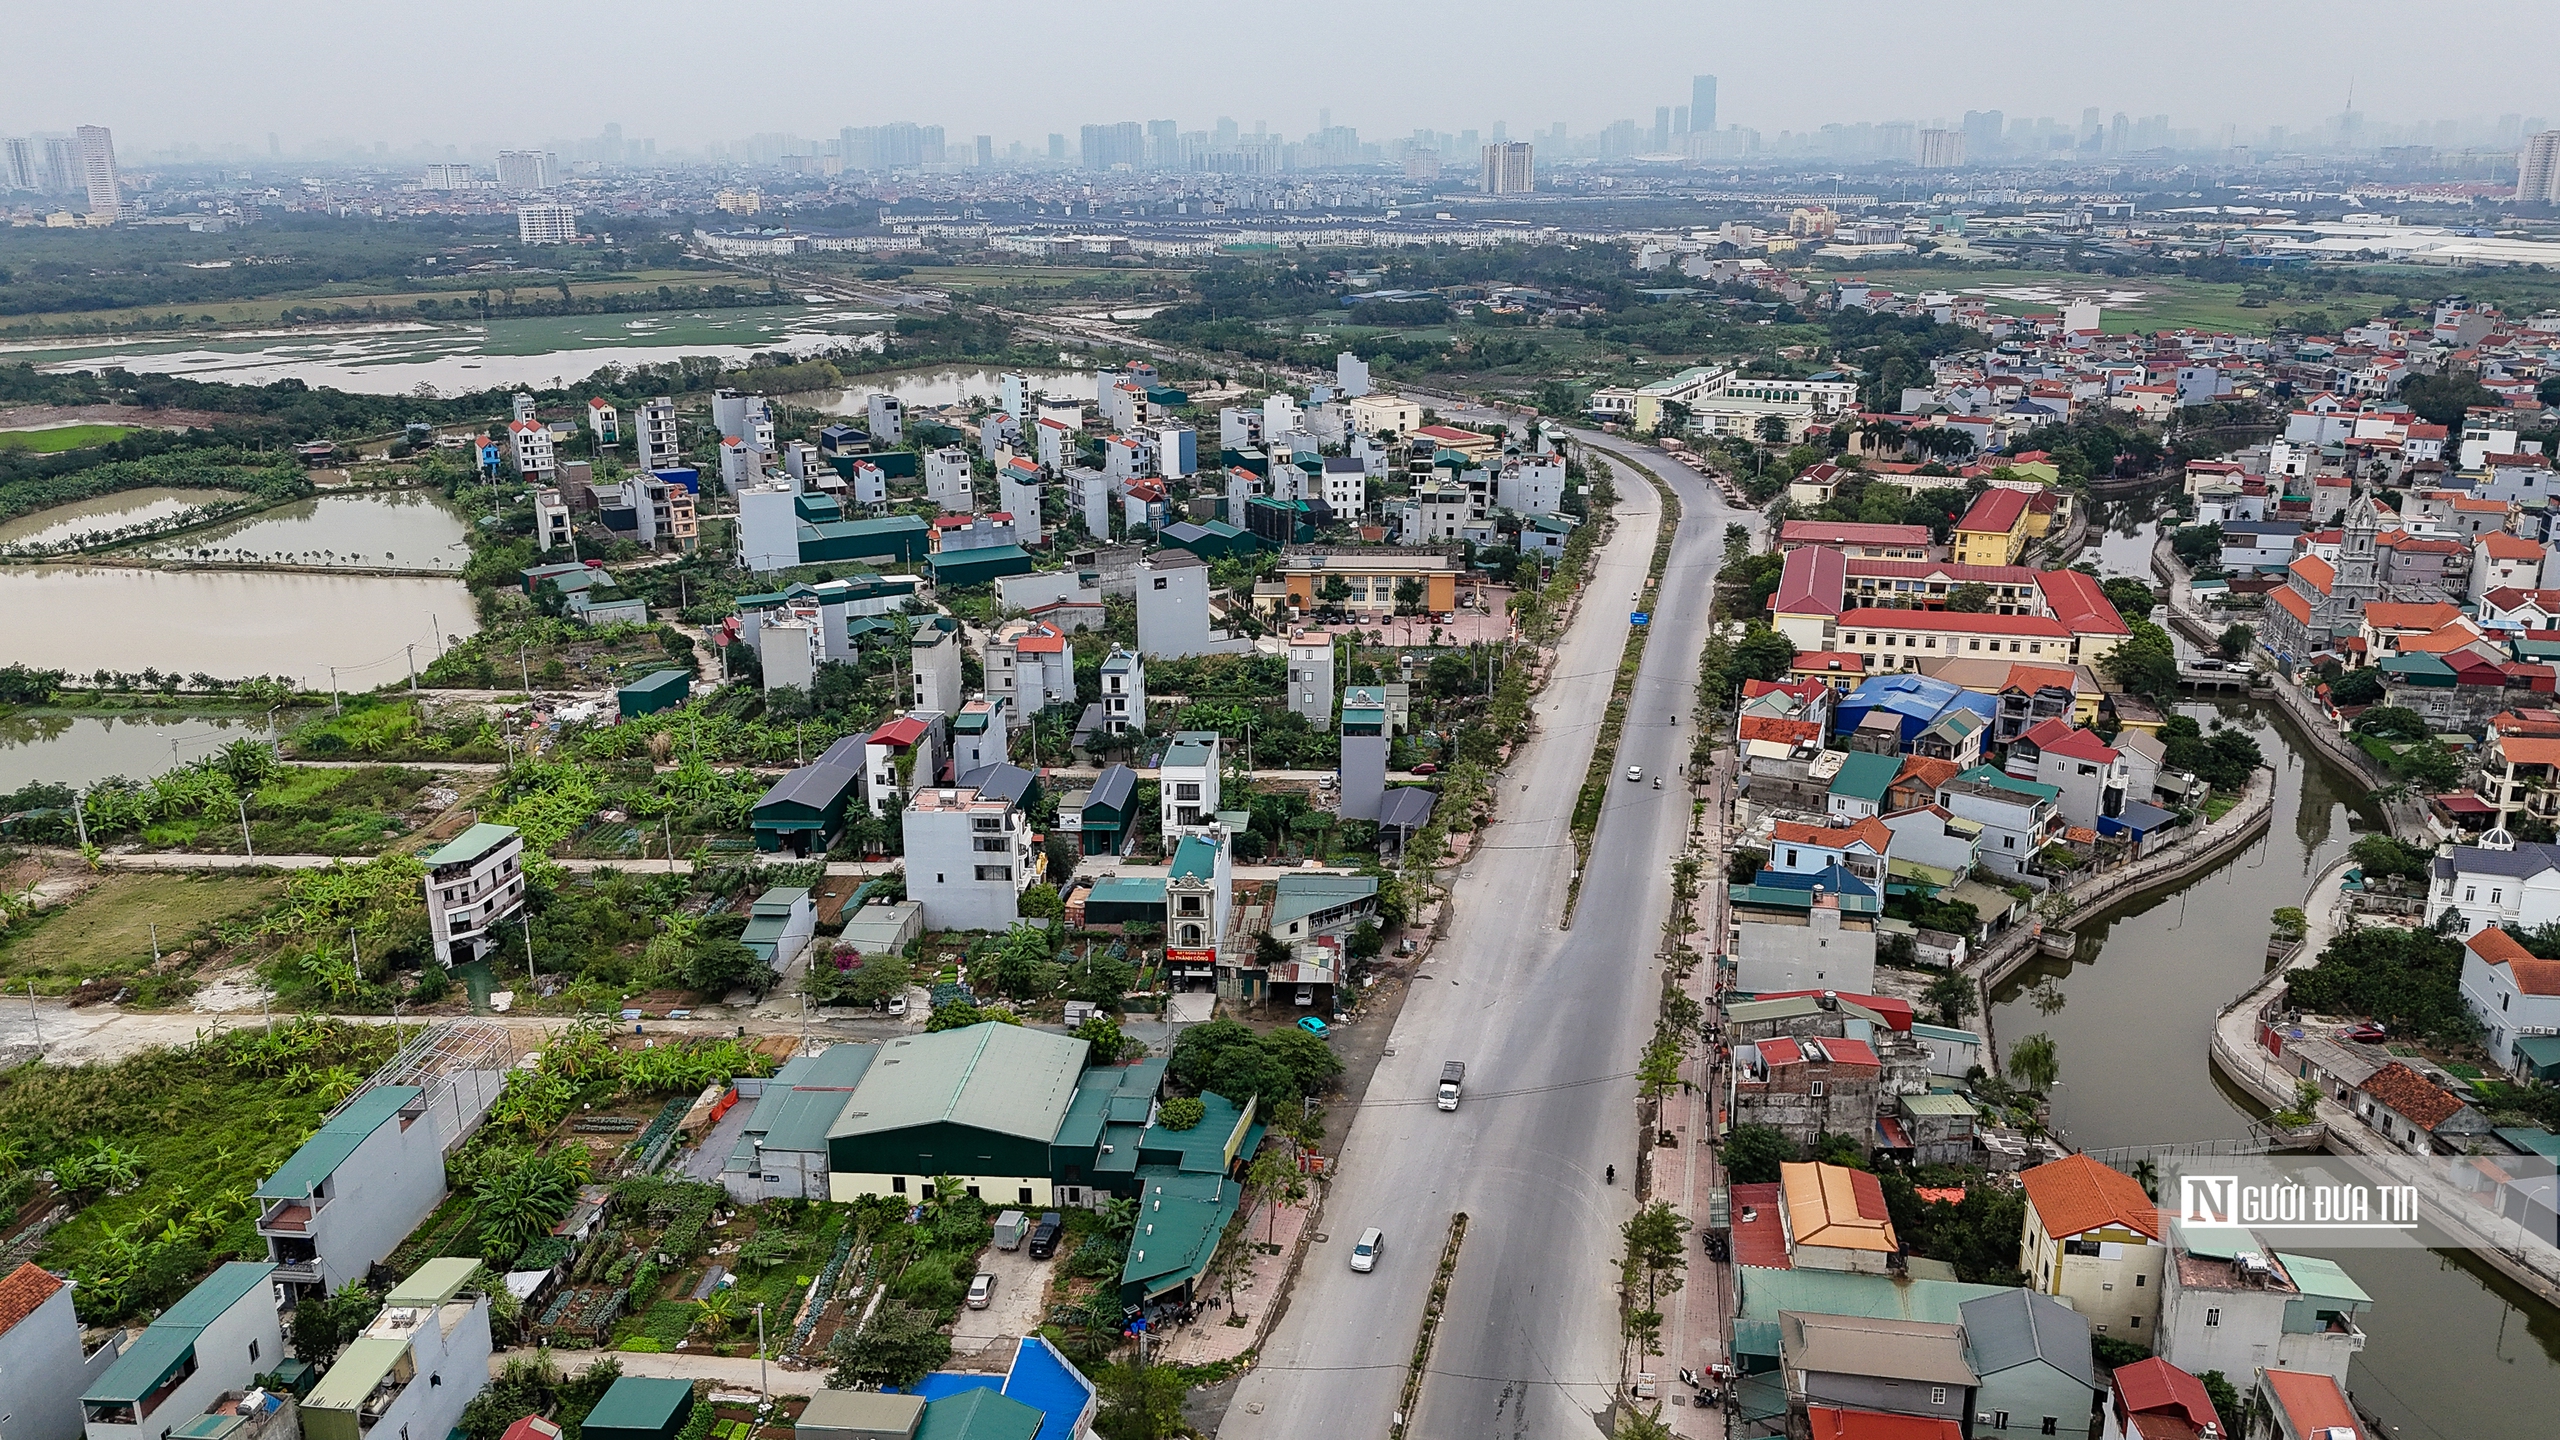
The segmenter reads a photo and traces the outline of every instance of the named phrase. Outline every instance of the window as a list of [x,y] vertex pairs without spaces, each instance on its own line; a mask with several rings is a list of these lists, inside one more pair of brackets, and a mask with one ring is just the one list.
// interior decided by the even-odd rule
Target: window
[[973,849],[980,852],[1003,853],[1008,849],[1008,841],[1001,835],[975,837],[973,841]]
[[2146,1280],[2145,1276],[2138,1274],[2134,1277],[2134,1285],[2138,1288],[2144,1287]]
[[2205,1324],[2207,1328],[2218,1328],[2220,1323],[2222,1311],[2219,1307],[2211,1307],[2206,1310]]
[[2042,1420],[2040,1433],[2048,1436],[2057,1434],[2058,1418],[2053,1416],[2044,1416]]
[[[1018,1204],[1029,1205],[1033,1203],[1033,1189],[1028,1186],[1018,1187]],[[1160,588],[1162,584],[1160,580],[1158,584]]]
[[1943,1407],[1947,1402],[1947,1391],[1945,1386],[1932,1386],[1930,1404],[1934,1407]]
[[1824,1098],[1827,1092],[1826,1081],[1815,1080],[1810,1083],[1810,1093],[1813,1098]]
[[2476,887],[2465,885],[2464,899],[2465,903],[2476,901]]
[[260,1358],[260,1350],[258,1342],[252,1338],[248,1346],[248,1359],[254,1363]]
[[[1152,589],[1159,591],[1167,589],[1168,582],[1165,578],[1157,577],[1152,580]],[[1024,1198],[1027,1202],[1029,1197],[1026,1191]]]
[[2129,1328],[2139,1329],[2141,1321],[2141,1317],[2137,1315],[2129,1317]]
[[2016,847],[2016,837],[2013,835],[2004,835],[2003,840],[2004,848],[2014,850]]
[[893,1176],[891,1181],[892,1185],[892,1192],[896,1194],[905,1194],[907,1190],[907,1180],[905,1176]]
[[980,881],[1010,881],[1012,877],[1011,867],[1002,865],[980,865],[975,868],[975,878]]
[[1996,1410],[1991,1413],[1993,1417],[1992,1428],[2004,1430],[2009,1427],[2009,1413],[2005,1410]]

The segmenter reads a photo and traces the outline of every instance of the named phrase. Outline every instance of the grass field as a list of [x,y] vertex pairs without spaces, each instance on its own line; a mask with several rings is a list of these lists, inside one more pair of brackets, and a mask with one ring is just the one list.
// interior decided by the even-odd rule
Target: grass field
[[147,971],[152,963],[154,926],[162,953],[175,953],[194,939],[207,937],[218,921],[260,913],[284,889],[283,879],[116,872],[107,876],[69,904],[13,925],[0,949],[0,975],[22,994],[31,981],[41,993],[64,994],[88,979],[111,979]]
[[[172,316],[210,326],[277,323],[285,309],[321,306],[373,307],[388,311],[413,311],[418,300],[450,301],[477,293],[477,285],[385,292],[353,286],[325,286],[250,300],[42,313],[8,317],[0,332],[37,326],[95,326],[104,328],[162,321]],[[572,296],[593,297],[654,291],[661,285],[672,287],[705,286],[722,283],[760,288],[758,282],[723,271],[687,270],[648,270],[606,279],[569,282]],[[512,276],[517,294],[530,298],[556,297],[557,287],[545,277]],[[507,278],[491,277],[488,284],[494,308],[507,285]]]
[[105,444],[135,433],[131,427],[95,424],[85,424],[24,431],[0,431],[0,449],[52,454]]
[[2266,332],[2299,310],[2324,308],[2320,302],[2280,299],[2261,306],[2242,306],[2243,286],[2190,280],[2180,277],[2086,275],[2056,270],[1952,271],[1932,268],[1870,269],[1859,270],[1858,275],[1905,292],[1942,288],[1985,299],[1995,312],[2010,314],[2057,310],[2068,300],[2091,297],[2102,304],[2101,329],[2111,334],[2183,328],[2223,331]]

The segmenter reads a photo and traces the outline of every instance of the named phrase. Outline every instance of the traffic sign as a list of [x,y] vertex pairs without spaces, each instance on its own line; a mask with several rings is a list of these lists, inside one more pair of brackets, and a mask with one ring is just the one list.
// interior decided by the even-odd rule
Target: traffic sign
[[1649,613],[1641,611],[1631,612],[1631,623],[1636,626],[1645,626],[1649,624]]

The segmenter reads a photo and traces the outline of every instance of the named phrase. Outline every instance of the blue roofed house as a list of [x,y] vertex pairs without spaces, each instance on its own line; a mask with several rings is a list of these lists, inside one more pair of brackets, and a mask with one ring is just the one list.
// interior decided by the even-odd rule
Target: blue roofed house
[[812,1397],[796,1423],[800,1440],[1073,1440],[1088,1433],[1099,1395],[1094,1385],[1041,1336],[1025,1337],[1002,1374],[977,1371],[940,1371],[927,1374],[907,1393],[821,1390]]
[[1846,738],[1852,750],[1870,749],[1883,753],[1910,753],[1920,737],[1952,710],[1967,710],[1988,724],[1997,720],[1998,702],[1993,696],[1975,692],[1949,681],[1907,671],[1870,677],[1840,699],[1832,714],[1832,733]]
[[270,1263],[233,1260],[222,1265],[140,1332],[81,1396],[86,1440],[161,1440],[175,1425],[195,1418],[223,1393],[250,1388],[256,1377],[273,1370],[286,1356]]
[[295,1296],[326,1293],[365,1276],[441,1203],[446,1193],[443,1136],[420,1086],[375,1085],[350,1098],[277,1170],[256,1188],[257,1232],[265,1239],[275,1280]]

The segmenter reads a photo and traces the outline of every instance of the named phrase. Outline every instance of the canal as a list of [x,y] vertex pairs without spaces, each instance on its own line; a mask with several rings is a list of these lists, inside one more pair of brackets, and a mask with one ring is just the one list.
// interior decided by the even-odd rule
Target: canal
[[[2208,1057],[2210,1023],[2222,1005],[2263,976],[2271,912],[2301,903],[2311,877],[2340,858],[2356,836],[2383,823],[2362,782],[2313,754],[2272,707],[2233,702],[2179,706],[2202,724],[2236,728],[2256,741],[2276,773],[2275,809],[2266,834],[2218,868],[2175,893],[2138,895],[2079,924],[2075,951],[2025,971],[1993,997],[1992,1023],[2004,1047],[2033,1032],[2052,1036],[2061,1068],[2055,1119],[2076,1146],[2088,1149],[2245,1136],[2259,1107],[2214,1072]],[[2362,1323],[2371,1340],[2349,1376],[2355,1397],[2404,1436],[2548,1435],[2560,1410],[2560,1313],[2461,1253],[2442,1249],[2336,1249],[2292,1247],[2337,1260],[2375,1300]],[[2153,519],[2138,513],[2110,516],[2094,546],[2104,574],[2147,576]]]

